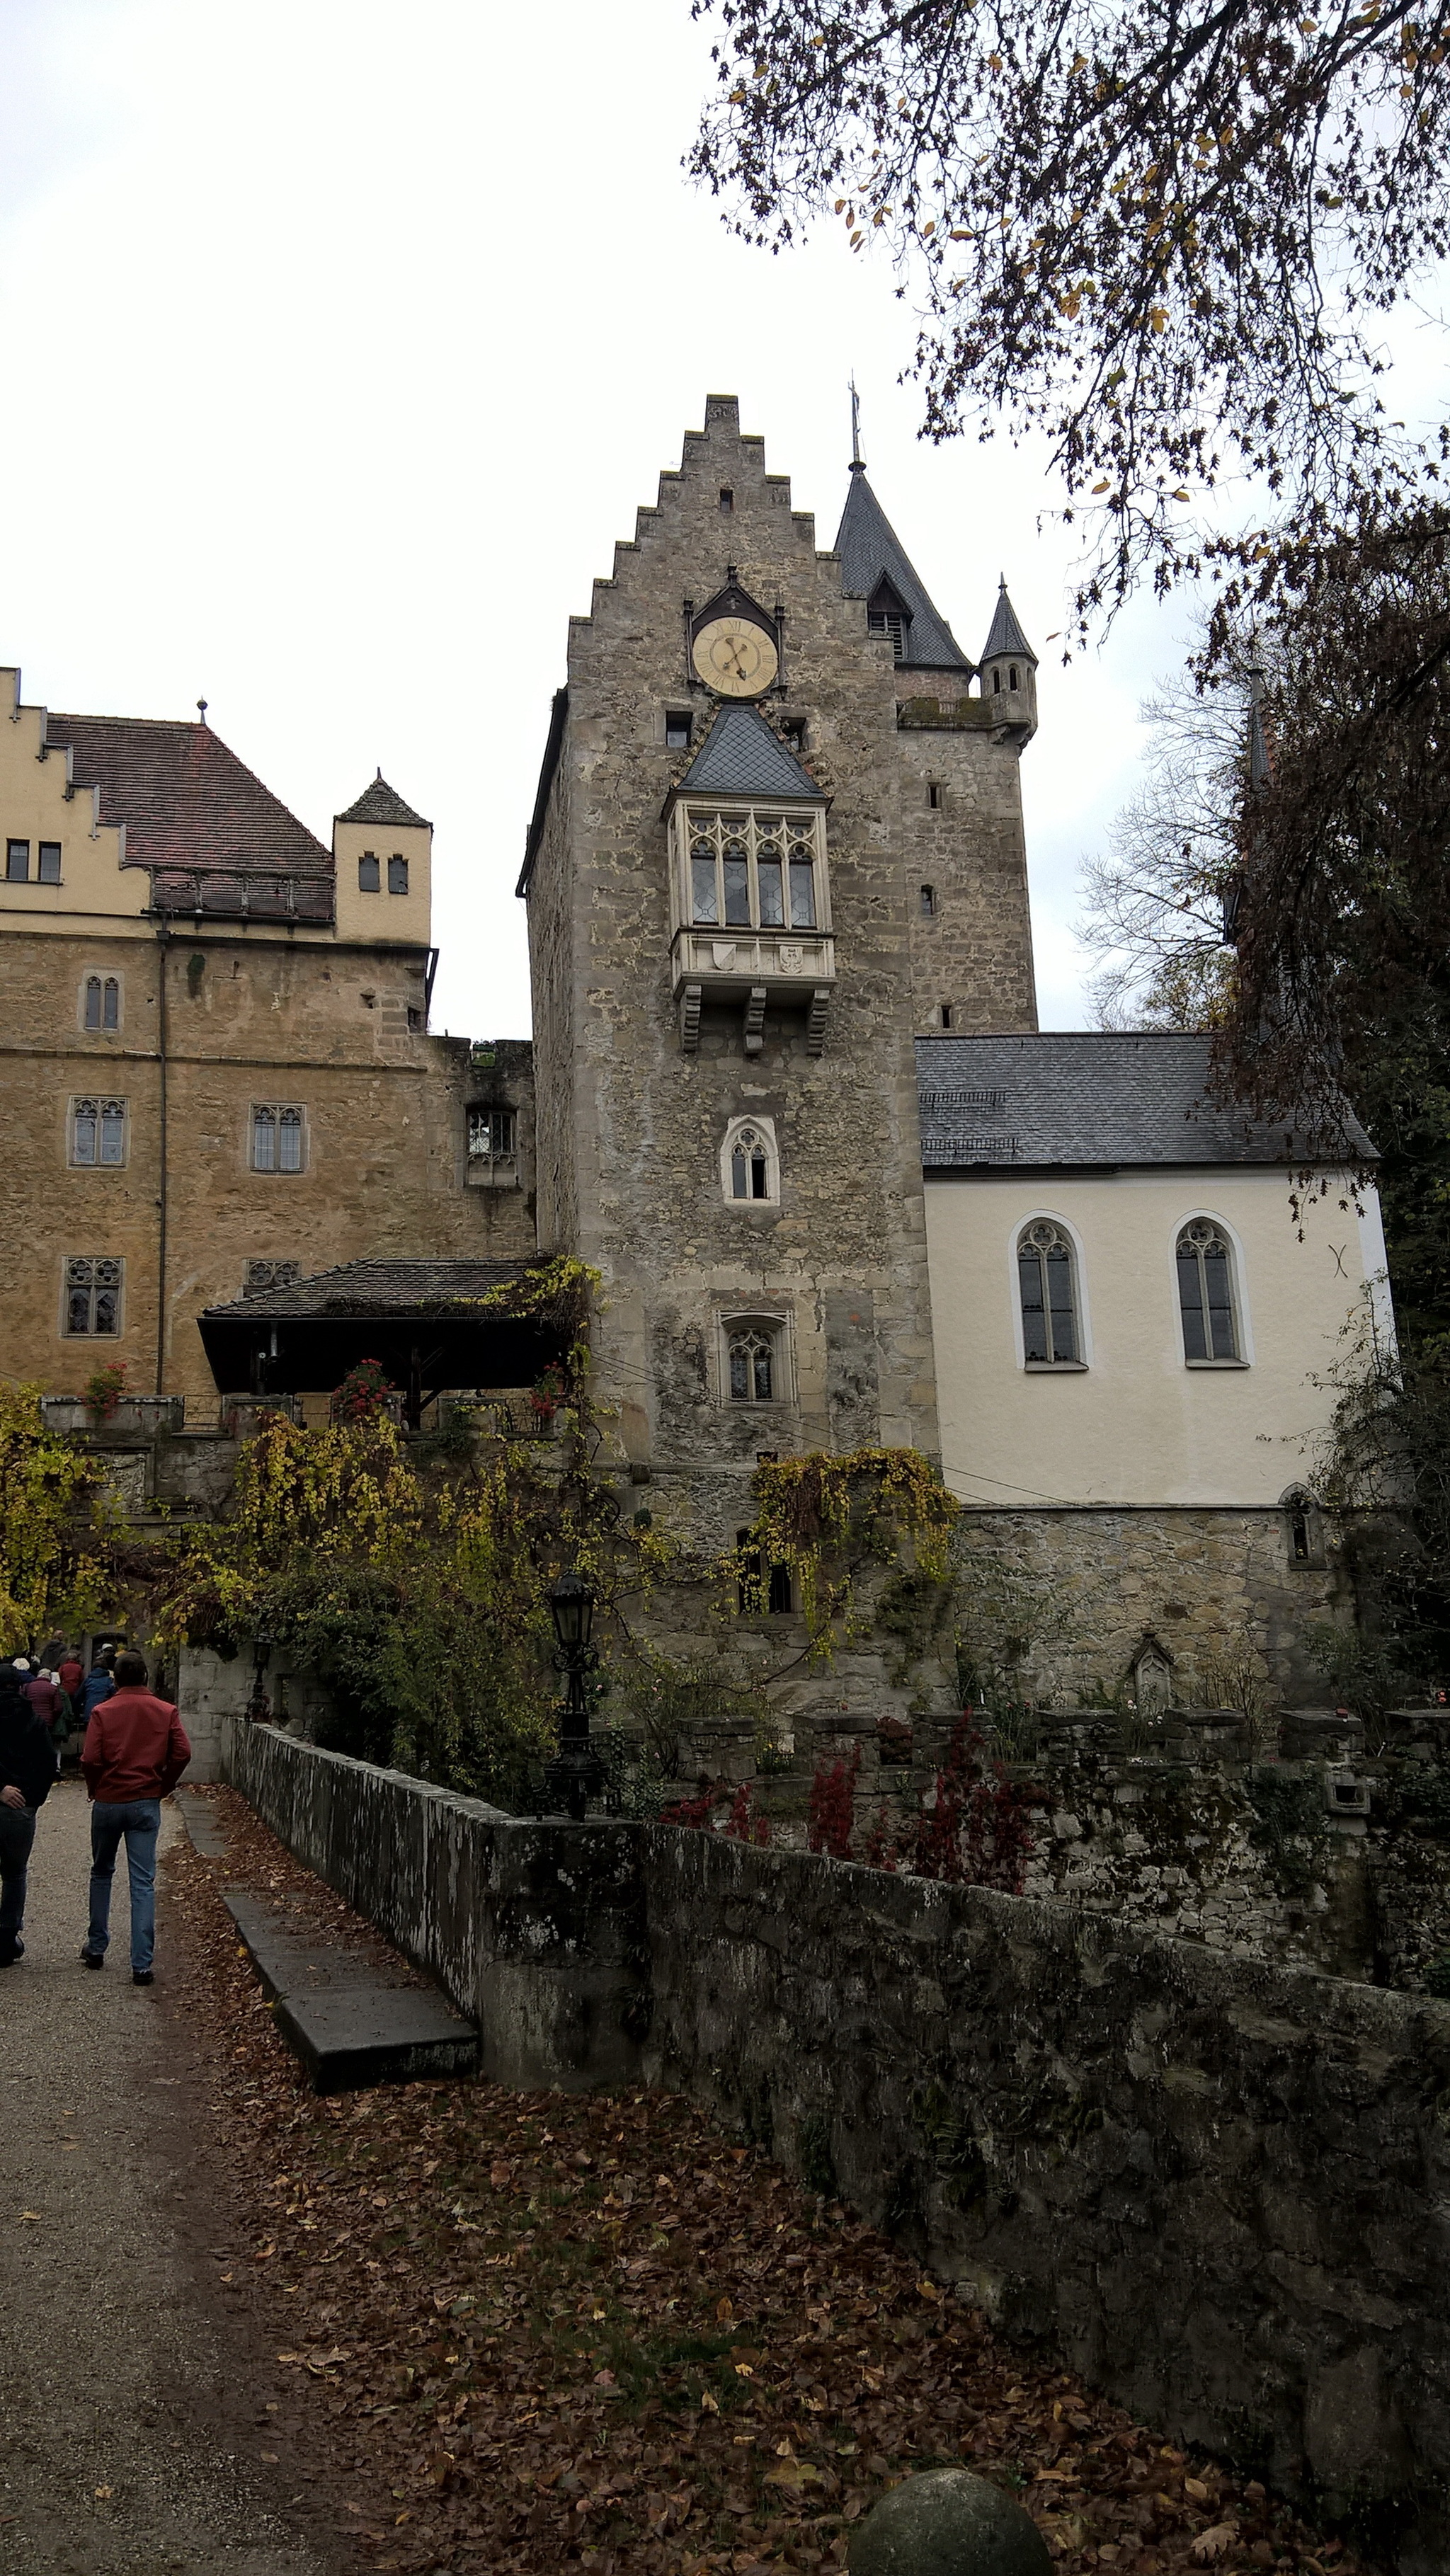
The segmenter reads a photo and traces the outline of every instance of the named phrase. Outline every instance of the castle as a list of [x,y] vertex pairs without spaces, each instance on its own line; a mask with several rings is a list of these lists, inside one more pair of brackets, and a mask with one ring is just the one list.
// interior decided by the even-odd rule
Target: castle
[[1392,1333],[1374,1192],[1288,1211],[1296,1148],[1209,1100],[1205,1040],[1192,1034],[1038,1034],[1018,764],[1038,729],[1036,659],[1002,586],[975,661],[935,606],[856,461],[830,551],[727,398],[717,397],[571,631],[524,859],[535,1038],[475,1045],[429,1036],[431,827],[379,776],[317,841],[206,726],[58,716],[15,700],[0,746],[7,861],[0,897],[6,1159],[6,1372],[69,1395],[101,1360],[196,1421],[224,1395],[295,1395],[314,1411],[361,1348],[386,1347],[414,1417],[447,1385],[516,1385],[522,1361],[503,1324],[462,1350],[436,1329],[441,1303],[563,1251],[600,1273],[594,1380],[621,1485],[650,1483],[675,1524],[712,1547],[735,1537],[760,1456],[909,1445],[939,1463],[981,1542],[1059,1603],[1056,1635],[1020,1641],[1036,1685],[1072,1690],[1106,1668],[1167,1690],[1176,1664],[1248,1643],[1292,1692],[1306,1622],[1344,1609],[1347,1583],[1314,1477],[1345,1332]]

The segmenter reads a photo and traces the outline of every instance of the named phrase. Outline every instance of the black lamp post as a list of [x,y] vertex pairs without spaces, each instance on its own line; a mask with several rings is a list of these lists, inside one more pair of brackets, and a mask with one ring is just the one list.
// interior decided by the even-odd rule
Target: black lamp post
[[557,1803],[573,1821],[583,1821],[589,1794],[603,1786],[604,1768],[589,1741],[589,1720],[584,1688],[585,1676],[597,1667],[598,1655],[589,1642],[596,1595],[585,1577],[573,1570],[562,1573],[547,1595],[557,1638],[554,1666],[565,1676],[566,1692],[560,1715],[559,1751],[546,1770],[546,1791],[551,1804]]

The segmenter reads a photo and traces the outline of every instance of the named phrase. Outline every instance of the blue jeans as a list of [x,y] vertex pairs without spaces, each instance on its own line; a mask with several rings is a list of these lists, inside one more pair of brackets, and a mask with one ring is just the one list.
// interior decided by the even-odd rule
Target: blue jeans
[[27,1888],[27,1868],[36,1827],[36,1810],[27,1807],[18,1809],[0,1802],[0,1948],[7,1957],[14,1957],[14,1946],[22,1931]]
[[91,1813],[92,1870],[90,1880],[90,1920],[86,1946],[91,1955],[103,1955],[109,1944],[109,1914],[115,1860],[123,1836],[126,1844],[130,1891],[131,1959],[133,1970],[150,1970],[153,1961],[155,1926],[155,1862],[160,1820],[160,1799],[142,1799],[123,1803],[93,1802]]

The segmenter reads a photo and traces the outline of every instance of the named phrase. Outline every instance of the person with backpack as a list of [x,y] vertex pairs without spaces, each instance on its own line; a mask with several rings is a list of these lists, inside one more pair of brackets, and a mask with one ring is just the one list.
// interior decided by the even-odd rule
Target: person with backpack
[[92,1862],[88,1935],[79,1955],[87,1969],[101,1970],[109,1942],[109,1913],[115,1861],[123,1839],[126,1846],[130,1892],[130,1947],[133,1984],[152,1985],[155,1935],[155,1867],[161,1800],[170,1793],[191,1759],[191,1747],[175,1706],[148,1691],[146,1665],[140,1654],[126,1650],[116,1658],[114,1693],[97,1704],[88,1726],[80,1762],[91,1801]]
[[24,1658],[0,1664],[0,1968],[12,1965],[24,1955],[23,1928],[29,1860],[34,1838],[36,1816],[56,1778],[56,1760],[46,1723],[29,1700],[25,1686],[31,1677],[31,1665]]

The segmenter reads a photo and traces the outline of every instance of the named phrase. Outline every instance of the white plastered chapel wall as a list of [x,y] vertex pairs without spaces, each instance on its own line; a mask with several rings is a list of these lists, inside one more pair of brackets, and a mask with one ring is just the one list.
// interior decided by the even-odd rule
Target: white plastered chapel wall
[[[925,1200],[945,1481],[964,1500],[1026,1509],[1049,1504],[1273,1506],[1291,1483],[1308,1480],[1335,1401],[1329,1374],[1347,1361],[1359,1318],[1388,1328],[1382,1229],[1374,1191],[1346,1211],[1339,1188],[1305,1206],[1296,1226],[1283,1170],[1197,1169],[1174,1173],[1079,1174],[1061,1179],[993,1171],[927,1181]],[[1086,1370],[1024,1370],[1013,1251],[1022,1225],[1043,1213],[1060,1218],[1073,1236],[1091,1329]],[[1180,1226],[1200,1213],[1221,1218],[1233,1241],[1246,1368],[1192,1368],[1184,1363],[1173,1254]]]

